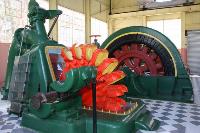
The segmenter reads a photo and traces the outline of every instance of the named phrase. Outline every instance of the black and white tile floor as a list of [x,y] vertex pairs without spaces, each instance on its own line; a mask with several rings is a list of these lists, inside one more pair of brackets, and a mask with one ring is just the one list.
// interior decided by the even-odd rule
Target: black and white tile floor
[[[144,101],[146,105],[148,110],[150,110],[155,119],[159,119],[157,120],[161,121],[161,125],[159,129],[157,131],[153,131],[150,133],[200,133],[200,106],[199,106],[195,104],[189,104],[174,102],[167,101],[151,100],[146,99],[142,101]],[[137,133],[148,133],[150,132],[140,131]]]
[[[193,104],[189,104],[173,102],[166,101],[152,100],[144,99],[146,100],[143,100],[146,104],[148,110],[150,110],[153,116],[157,119],[161,121],[161,125],[159,129],[156,131],[139,131],[136,133],[200,133],[200,106]],[[35,132],[25,128],[20,127],[21,118],[18,117],[14,115],[10,115],[9,116],[5,109],[9,107],[9,102],[5,101],[0,101],[0,133],[35,133]]]

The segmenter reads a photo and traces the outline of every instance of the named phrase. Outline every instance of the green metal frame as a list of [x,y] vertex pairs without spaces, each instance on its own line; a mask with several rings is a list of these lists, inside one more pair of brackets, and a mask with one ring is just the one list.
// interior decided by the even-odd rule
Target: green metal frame
[[114,50],[118,49],[119,45],[119,44],[114,43],[119,39],[123,39],[125,36],[130,35],[144,35],[154,39],[155,40],[160,43],[160,45],[166,49],[172,60],[172,61],[174,68],[174,75],[170,76],[140,76],[133,73],[125,68],[124,70],[127,75],[127,76],[124,81],[124,83],[128,86],[129,90],[129,91],[128,95],[131,96],[143,98],[158,99],[186,102],[193,102],[192,97],[193,94],[191,82],[188,74],[185,68],[183,63],[179,52],[176,47],[166,36],[159,32],[150,28],[145,27],[141,26],[130,26],[132,27],[127,27],[119,30],[110,35],[103,43],[100,48],[107,48],[110,53],[111,54]]

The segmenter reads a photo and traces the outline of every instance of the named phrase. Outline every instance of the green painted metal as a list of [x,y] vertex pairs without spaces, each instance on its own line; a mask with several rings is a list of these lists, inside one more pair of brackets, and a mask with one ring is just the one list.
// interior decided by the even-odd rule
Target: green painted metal
[[129,88],[129,92],[128,90],[127,96],[131,96],[141,98],[159,99],[174,101],[184,102],[188,102],[190,103],[194,101],[190,98],[193,94],[191,90],[192,90],[192,87],[189,77],[184,77],[164,76],[150,76],[138,75],[132,72],[129,68],[126,67],[122,69],[126,74],[127,75],[122,82]]
[[[82,104],[81,103],[81,98],[80,96],[76,96],[76,97],[69,99],[68,100],[68,101],[57,102],[53,103],[46,103],[42,104],[42,106],[38,109],[37,110],[32,107],[30,103],[28,107],[29,111],[25,111],[24,114],[26,113],[30,113],[38,117],[39,118],[43,119],[47,118],[46,119],[50,117],[51,118],[61,120],[59,119],[64,120],[68,117],[67,116],[63,116],[58,113],[65,112],[65,114],[70,116],[71,115],[77,114],[78,116],[79,112],[78,112]],[[23,122],[23,118],[22,116],[22,120]],[[57,114],[54,114],[55,113]],[[23,123],[22,124],[23,126]]]
[[67,74],[66,72],[66,77],[67,81],[66,79],[63,83],[58,82],[60,81],[55,81],[49,85],[52,87],[53,91],[54,90],[58,92],[71,92],[70,89],[72,89],[72,92],[76,92],[81,88],[82,88],[87,85],[89,85],[91,80],[90,79],[96,78],[96,76],[97,72],[96,67],[81,67],[78,69],[74,69],[70,70]]
[[[16,29],[13,39],[12,44],[9,50],[9,54],[8,58],[7,69],[6,74],[5,81],[4,85],[1,90],[2,90],[3,99],[5,99],[5,101],[8,97],[8,94],[10,82],[12,74],[12,72],[15,56],[20,55],[20,47],[21,45],[19,39],[20,41],[20,35],[23,30],[22,28],[17,30]],[[23,45],[21,49],[22,49],[21,54],[22,54],[26,51],[24,50],[25,48],[23,47],[27,47]],[[27,46],[30,47],[30,45]]]
[[[175,67],[170,69],[174,69],[174,75],[168,76],[153,76],[137,75],[131,71],[127,70],[127,68],[123,69],[127,75],[124,81],[124,82],[128,87],[129,91],[128,95],[131,96],[143,98],[158,99],[175,101],[186,102],[193,102],[193,101],[192,97],[193,93],[191,82],[188,74],[185,68],[180,55],[179,52],[174,44],[165,36],[161,33],[153,29],[141,26],[130,26],[132,27],[127,27],[119,30],[110,35],[103,43],[100,48],[107,48],[110,54],[115,50],[118,49],[120,44],[116,43],[119,39],[123,39],[125,36],[132,35],[143,35],[148,36],[153,39],[160,43],[160,45],[166,49],[168,53],[171,57],[171,62],[172,62],[174,66]],[[131,43],[130,40],[126,41],[125,39],[124,41],[124,45],[127,41],[127,43]],[[146,39],[144,38],[140,38],[144,40]]]
[[[14,60],[16,56],[20,55],[20,59],[28,59],[27,63],[30,65],[28,75],[28,79],[24,83],[25,86],[23,94],[22,101],[15,101],[18,105],[23,105],[22,114],[22,121],[21,125],[43,133],[92,133],[92,111],[88,110],[82,109],[82,105],[81,98],[78,92],[81,88],[89,84],[92,79],[96,77],[96,68],[91,66],[73,69],[66,73],[66,81],[57,81],[56,72],[54,69],[54,65],[50,57],[55,55],[59,57],[60,51],[65,45],[59,44],[55,41],[48,39],[44,26],[45,19],[51,19],[62,13],[58,10],[53,11],[41,9],[35,0],[30,0],[29,5],[29,13],[28,15],[31,26],[28,28],[20,29],[16,31],[10,50],[6,78],[6,86],[4,86],[4,92],[9,92]],[[125,97],[127,102],[135,103],[135,107],[127,114],[114,114],[107,112],[97,112],[97,131],[107,133],[113,132],[118,133],[135,133],[138,129],[155,130],[159,127],[159,122],[153,119],[150,113],[147,111],[144,103],[137,99]],[[56,100],[48,101],[47,95],[52,92],[57,94]],[[43,97],[39,97],[35,102],[33,102],[38,94],[43,94]],[[24,67],[18,67],[18,71],[24,72]],[[37,109],[32,105],[39,102]],[[5,98],[9,95],[4,93]],[[62,97],[63,94],[67,97]],[[15,113],[14,111],[9,113]]]
[[[45,133],[55,133],[53,132],[60,133],[92,133],[92,110],[82,110],[83,113],[77,112],[73,111],[75,110],[66,109],[65,111],[57,112],[52,116],[47,119],[41,119],[35,115],[33,115],[29,113],[24,112],[22,119],[22,125]],[[122,115],[110,114],[103,112],[98,112],[97,115],[97,132],[104,133],[111,133],[109,132],[118,133],[133,133],[137,131],[138,129],[149,130],[154,130],[158,128],[159,123],[157,120],[152,122],[152,117],[150,113],[145,109],[145,105],[138,99],[130,99],[130,100],[138,103],[138,105],[137,110],[132,111],[130,114],[126,115]]]
[[[15,56],[22,55],[24,54],[31,49],[32,49],[35,47],[37,49],[41,43],[42,45],[46,44],[49,41],[49,44],[54,44],[55,42],[49,40],[44,26],[44,23],[46,19],[51,19],[62,13],[62,11],[58,10],[46,10],[39,7],[38,3],[35,2],[35,0],[30,0],[28,7],[29,11],[28,18],[29,16],[29,21],[31,25],[30,27],[21,28],[16,30],[14,35],[12,43],[10,48],[9,53],[7,68],[5,82],[4,86],[2,87],[2,91],[3,99],[7,99],[10,86],[12,71],[14,63]],[[41,57],[41,52],[38,51],[38,53]],[[43,61],[44,59],[40,62],[43,63],[45,63]],[[45,83],[47,82],[43,83],[41,84],[47,84]],[[45,78],[44,76],[41,77]]]

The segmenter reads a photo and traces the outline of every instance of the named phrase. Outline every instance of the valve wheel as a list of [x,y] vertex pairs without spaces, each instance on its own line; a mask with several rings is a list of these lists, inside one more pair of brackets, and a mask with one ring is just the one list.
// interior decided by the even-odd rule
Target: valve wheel
[[126,66],[128,67],[134,72],[140,75],[153,75],[151,76],[158,75],[164,75],[164,68],[162,62],[160,58],[155,52],[152,48],[145,46],[147,45],[141,44],[132,43],[130,44],[125,44],[113,52],[114,57],[118,59],[119,63],[118,68],[119,69]]

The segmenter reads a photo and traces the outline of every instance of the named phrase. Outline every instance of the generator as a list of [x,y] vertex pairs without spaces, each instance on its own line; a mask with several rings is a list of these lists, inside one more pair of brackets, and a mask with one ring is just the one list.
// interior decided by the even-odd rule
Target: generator
[[119,30],[110,35],[103,43],[100,48],[106,48],[109,52],[109,57],[118,59],[119,63],[117,68],[123,70],[127,76],[123,79],[123,83],[128,87],[128,91],[127,96],[131,96],[141,98],[173,101],[182,102],[193,103],[193,90],[189,75],[185,67],[178,50],[171,40],[161,33],[153,29],[147,27],[139,26],[131,26]]

